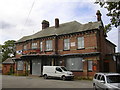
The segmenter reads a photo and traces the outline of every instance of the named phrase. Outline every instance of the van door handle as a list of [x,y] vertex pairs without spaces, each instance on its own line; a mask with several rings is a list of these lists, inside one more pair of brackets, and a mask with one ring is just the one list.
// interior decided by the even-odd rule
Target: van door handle
[[55,72],[56,74],[56,71]]

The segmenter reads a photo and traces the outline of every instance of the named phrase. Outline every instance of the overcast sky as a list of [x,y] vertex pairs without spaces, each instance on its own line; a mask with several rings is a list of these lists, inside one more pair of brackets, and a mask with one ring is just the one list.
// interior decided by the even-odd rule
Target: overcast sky
[[[17,40],[24,36],[30,35],[35,33],[41,30],[41,23],[44,19],[49,21],[51,27],[52,26],[54,25],[54,20],[55,18],[59,18],[61,24],[62,23],[73,21],[75,20],[79,22],[84,24],[85,23],[97,21],[96,16],[96,11],[99,10],[101,11],[102,15],[102,19],[104,24],[108,24],[110,21],[109,22],[109,17],[106,16],[107,10],[103,8],[100,8],[100,6],[95,4],[94,5],[94,0],[86,0],[88,1],[80,0],[1,0],[0,5],[0,13],[1,11],[0,18],[0,44],[3,44],[5,41],[10,40]],[[118,45],[118,31],[116,28],[112,28],[114,29],[108,33],[108,39],[115,44]],[[30,14],[30,16],[29,13],[32,6],[32,4],[33,6],[33,7]],[[29,15],[29,17],[27,20],[28,15]],[[34,6],[33,4],[34,1]]]

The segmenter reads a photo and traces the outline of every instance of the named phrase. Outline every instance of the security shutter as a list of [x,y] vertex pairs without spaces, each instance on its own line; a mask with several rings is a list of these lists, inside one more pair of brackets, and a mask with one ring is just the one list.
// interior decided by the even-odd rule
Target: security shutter
[[39,59],[33,59],[32,62],[32,75],[41,75],[41,60]]
[[83,65],[82,58],[67,58],[66,62],[66,66],[68,70],[77,71],[82,71],[83,69]]

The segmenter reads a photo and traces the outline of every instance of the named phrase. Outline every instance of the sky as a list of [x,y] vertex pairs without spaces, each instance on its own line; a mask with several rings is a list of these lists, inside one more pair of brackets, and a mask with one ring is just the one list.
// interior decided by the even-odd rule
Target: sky
[[[97,21],[96,16],[97,9],[98,10],[100,10],[102,14],[102,18],[104,25],[108,24],[110,22],[110,18],[106,16],[107,10],[103,8],[99,8],[101,7],[97,4],[94,4],[94,0],[54,0],[1,0],[0,5],[0,13],[1,11],[0,18],[0,44],[2,44],[6,41],[9,40],[18,40],[24,36],[27,36],[35,33],[41,30],[41,24],[42,20],[46,20],[49,21],[50,25],[50,26],[54,26],[54,24],[55,18],[59,18],[59,20],[60,24],[76,20],[77,21],[83,24],[90,22],[94,22]],[[107,39],[117,45],[116,51],[117,51],[118,45],[118,29],[114,28],[106,35],[108,35]]]

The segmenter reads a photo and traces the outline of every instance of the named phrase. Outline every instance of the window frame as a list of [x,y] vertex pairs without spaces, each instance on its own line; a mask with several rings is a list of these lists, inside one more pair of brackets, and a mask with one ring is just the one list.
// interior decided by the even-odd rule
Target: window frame
[[[17,64],[17,71],[23,71],[24,69],[24,62],[22,61],[18,61]],[[20,62],[22,62],[22,68],[21,70],[19,63],[20,64],[21,64]]]
[[[64,48],[62,49],[66,50],[70,50],[70,40],[71,39],[67,38],[63,40],[63,44]],[[67,40],[69,41],[66,41]],[[66,49],[66,47],[67,47],[67,48]]]
[[[67,64],[65,66],[66,66],[67,70],[73,71],[74,72],[74,71],[83,72],[84,69],[84,64],[82,60],[83,58],[80,57],[76,57],[77,58],[71,57],[67,59],[65,63]],[[78,66],[75,65],[76,63],[75,63],[75,59],[79,62],[79,65]],[[71,65],[74,65],[73,67]],[[76,66],[75,68],[74,66]],[[69,60],[69,61],[68,61]],[[79,67],[78,67],[79,66]]]
[[40,49],[41,53],[43,50],[43,43],[44,42],[40,41]]
[[[87,61],[88,65],[88,71],[91,72],[93,71],[93,61],[91,60],[89,60]],[[89,64],[91,64],[91,67],[89,69]],[[89,63],[90,62],[92,63]]]
[[53,40],[46,40],[46,46],[45,44],[46,51],[52,51],[53,49]]
[[27,49],[27,45],[24,45],[23,48],[25,51]]
[[32,50],[33,49],[37,49],[37,48],[38,43],[37,42],[33,42],[31,45]]
[[[84,41],[84,37],[82,35],[81,37],[77,37],[77,42],[77,49],[84,49],[85,47]],[[78,40],[78,39],[80,39],[82,40]]]

